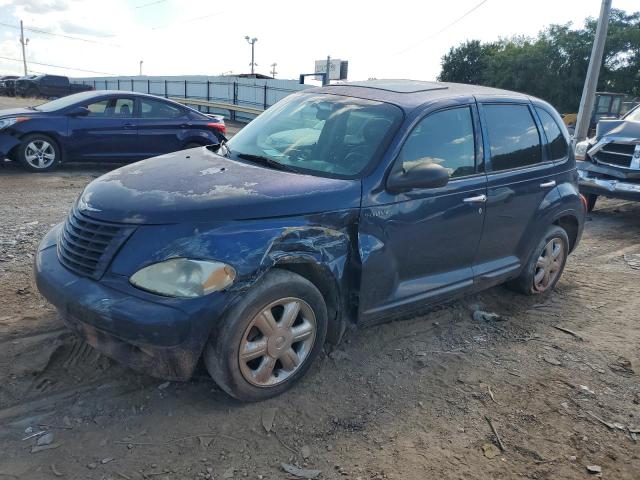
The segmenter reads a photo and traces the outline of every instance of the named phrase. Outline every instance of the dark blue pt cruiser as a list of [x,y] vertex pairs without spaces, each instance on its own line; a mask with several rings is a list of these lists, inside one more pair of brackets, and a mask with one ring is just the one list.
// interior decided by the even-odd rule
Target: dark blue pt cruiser
[[229,394],[241,400],[262,400],[284,392],[303,376],[327,342],[338,343],[349,321],[368,325],[415,313],[427,305],[505,282],[526,294],[545,294],[557,284],[568,256],[581,238],[586,207],[578,192],[575,162],[565,127],[555,108],[538,99],[512,92],[467,85],[410,81],[372,81],[313,89],[287,97],[250,123],[228,143],[163,155],[120,168],[89,183],[64,222],[52,229],[40,243],[36,261],[36,280],[41,293],[58,308],[69,327],[97,349],[131,367],[165,379],[189,379],[201,356],[212,378]]

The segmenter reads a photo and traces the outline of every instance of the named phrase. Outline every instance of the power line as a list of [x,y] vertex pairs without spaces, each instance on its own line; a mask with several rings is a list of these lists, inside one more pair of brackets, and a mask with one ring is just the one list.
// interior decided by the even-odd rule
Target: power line
[[[29,63],[44,66],[63,69],[68,70],[84,72],[97,74],[114,76],[118,76],[117,74],[106,72],[95,71],[77,68],[61,66],[57,65],[43,63],[32,61],[30,59]],[[22,60],[1,56],[0,55],[0,59],[5,60],[14,61],[22,63]]]
[[138,9],[154,5],[166,2],[168,0],[158,0],[150,2],[133,7],[136,9]]
[[489,0],[483,0],[472,8],[456,19],[441,29],[434,33],[424,38],[404,49],[395,54],[398,55],[406,52],[414,48],[420,44],[428,40],[433,38],[442,33],[465,18],[473,12],[479,8]]
[[202,16],[196,17],[175,22],[163,25],[152,27],[151,30],[157,30],[173,26],[202,20],[212,17],[220,15],[226,13],[223,11],[219,11],[221,12],[217,12]]
[[[51,32],[44,30],[29,27],[25,27],[23,29],[31,32],[53,36],[60,37],[71,40],[81,41],[89,43],[104,45],[118,48],[122,48],[121,45],[106,43],[79,37],[70,36],[68,35]],[[0,21],[0,25],[10,28],[20,30],[20,27],[6,23]]]

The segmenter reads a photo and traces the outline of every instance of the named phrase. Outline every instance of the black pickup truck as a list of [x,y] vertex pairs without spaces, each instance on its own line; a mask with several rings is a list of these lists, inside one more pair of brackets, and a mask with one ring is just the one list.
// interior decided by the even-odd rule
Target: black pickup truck
[[94,89],[94,87],[81,84],[76,84],[70,83],[68,77],[53,75],[39,75],[32,77],[24,77],[20,78],[15,81],[15,94],[24,97],[61,97],[72,94]]

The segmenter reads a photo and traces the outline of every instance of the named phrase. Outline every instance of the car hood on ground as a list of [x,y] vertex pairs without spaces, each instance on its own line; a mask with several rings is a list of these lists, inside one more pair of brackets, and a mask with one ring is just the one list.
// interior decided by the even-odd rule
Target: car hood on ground
[[77,208],[83,213],[98,220],[123,223],[156,224],[252,219],[291,216],[360,207],[360,181],[327,178],[286,172],[222,157],[204,147],[200,147],[152,158],[123,167],[102,176],[88,185],[77,202]]

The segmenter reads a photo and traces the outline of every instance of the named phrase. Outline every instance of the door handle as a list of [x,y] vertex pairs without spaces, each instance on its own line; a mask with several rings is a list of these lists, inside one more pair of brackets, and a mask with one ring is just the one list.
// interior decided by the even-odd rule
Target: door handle
[[483,194],[477,196],[465,198],[463,200],[464,203],[482,203],[486,202],[487,198],[487,196]]
[[541,188],[551,188],[556,186],[556,181],[554,180],[551,181],[542,183],[540,185]]

